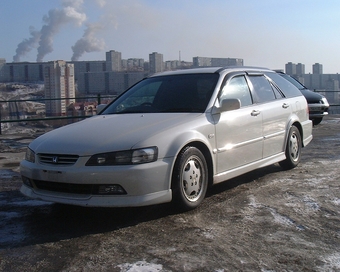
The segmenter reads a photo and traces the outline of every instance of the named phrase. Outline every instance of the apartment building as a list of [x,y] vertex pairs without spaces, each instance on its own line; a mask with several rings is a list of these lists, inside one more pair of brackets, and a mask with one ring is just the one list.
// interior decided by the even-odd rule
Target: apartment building
[[67,112],[67,108],[70,104],[75,103],[75,95],[74,72],[74,65],[61,60],[48,62],[44,65],[44,80],[45,88],[46,110],[46,116],[56,116],[65,115]]
[[[295,64],[290,62],[285,65],[286,70],[284,71],[295,78],[299,81],[309,89],[315,91],[324,95],[331,104],[340,104],[340,87],[339,89],[340,75],[338,74],[323,74],[323,67],[321,63],[316,63],[312,65],[312,73],[306,74],[304,70],[304,65],[299,63],[300,64]],[[299,65],[303,67],[303,71],[300,71]]]
[[316,63],[312,66],[313,74],[323,74],[323,68],[322,64]]
[[193,60],[193,67],[206,67],[213,66],[217,67],[222,66],[220,67],[229,66],[242,66],[245,64],[244,63],[243,59],[237,58],[219,58],[199,57],[194,57]]
[[116,71],[121,71],[121,64],[122,60],[121,56],[121,52],[118,52],[114,50],[110,50],[112,51],[106,52],[106,71],[110,71],[109,72],[113,71],[118,72]]
[[159,73],[157,72],[162,72],[164,68],[163,59],[163,55],[156,52],[151,53],[153,54],[149,54],[149,70],[150,74]]

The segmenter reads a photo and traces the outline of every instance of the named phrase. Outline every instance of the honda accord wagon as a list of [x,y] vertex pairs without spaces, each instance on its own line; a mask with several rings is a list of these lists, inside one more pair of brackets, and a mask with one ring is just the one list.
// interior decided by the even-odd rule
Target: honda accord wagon
[[82,121],[56,129],[39,137],[29,144],[25,158],[21,163],[21,172],[23,183],[20,192],[31,198],[60,203],[85,206],[114,207],[142,206],[168,202],[172,202],[183,210],[189,210],[198,206],[204,199],[208,186],[222,182],[258,168],[278,163],[285,169],[295,168],[300,161],[302,148],[312,141],[312,124],[308,116],[308,106],[305,98],[295,86],[272,70],[262,68],[240,67],[209,67],[160,73],[147,77],[130,88],[105,107],[98,115]]

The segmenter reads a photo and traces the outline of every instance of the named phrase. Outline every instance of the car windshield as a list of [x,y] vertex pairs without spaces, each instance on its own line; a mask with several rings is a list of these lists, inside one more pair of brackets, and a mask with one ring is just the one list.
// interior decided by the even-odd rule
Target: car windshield
[[208,104],[219,77],[219,74],[201,74],[188,74],[176,75],[160,76],[148,78],[141,81],[126,91],[109,105],[101,114],[145,113],[158,113],[181,112],[204,112]]

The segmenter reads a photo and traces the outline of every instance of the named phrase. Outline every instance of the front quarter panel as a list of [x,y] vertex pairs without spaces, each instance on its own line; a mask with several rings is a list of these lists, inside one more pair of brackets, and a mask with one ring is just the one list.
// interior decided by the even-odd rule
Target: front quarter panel
[[209,122],[204,114],[201,115],[189,122],[185,123],[179,125],[165,130],[147,139],[136,144],[133,148],[140,148],[148,146],[157,146],[159,154],[158,155],[159,159],[165,158],[176,157],[183,148],[191,143],[196,142],[204,144],[209,150],[212,157],[212,152],[215,148],[215,125]]

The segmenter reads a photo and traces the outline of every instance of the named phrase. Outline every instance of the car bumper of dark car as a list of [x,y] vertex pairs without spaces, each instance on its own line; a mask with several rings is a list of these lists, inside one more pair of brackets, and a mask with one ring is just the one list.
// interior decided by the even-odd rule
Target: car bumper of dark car
[[310,119],[319,118],[323,118],[323,117],[328,115],[328,107],[323,105],[317,104],[309,104],[309,117]]

